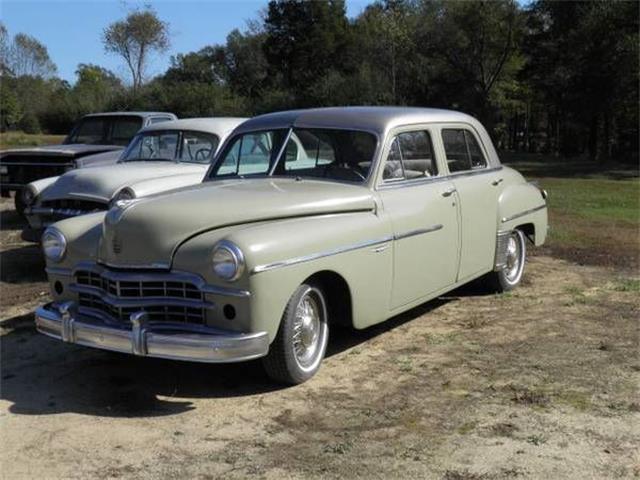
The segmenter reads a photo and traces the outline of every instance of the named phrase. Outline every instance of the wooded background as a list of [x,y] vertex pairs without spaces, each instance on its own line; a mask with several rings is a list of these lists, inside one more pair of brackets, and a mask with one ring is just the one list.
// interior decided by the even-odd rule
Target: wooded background
[[490,1],[386,0],[373,3],[354,19],[347,18],[344,0],[273,1],[243,30],[232,30],[224,45],[204,45],[201,50],[172,56],[169,69],[158,77],[146,78],[145,65],[151,53],[162,55],[170,45],[170,26],[150,8],[130,12],[126,18],[98,32],[107,52],[120,56],[131,71],[131,79],[123,79],[99,65],[79,64],[75,84],[60,79],[44,45],[30,35],[12,34],[0,23],[0,112],[2,129],[66,134],[73,122],[84,113],[115,110],[157,110],[174,112],[180,117],[235,115],[249,116],[275,110],[336,105],[408,105],[457,109],[474,115],[488,127],[499,149],[520,152],[537,152],[566,156],[583,156],[598,162],[638,162],[639,54],[639,3],[618,1],[558,2],[539,0],[523,6],[508,0]]

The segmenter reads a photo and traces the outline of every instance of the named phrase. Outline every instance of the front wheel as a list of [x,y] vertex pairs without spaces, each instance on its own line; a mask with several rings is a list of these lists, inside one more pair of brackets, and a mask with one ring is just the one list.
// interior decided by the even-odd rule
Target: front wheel
[[324,357],[328,340],[328,310],[323,291],[317,285],[304,283],[297,288],[290,299],[284,312],[277,335],[270,347],[268,355],[263,359],[263,364],[268,375],[276,381],[292,385],[303,383],[310,378],[317,372]]
[[505,292],[514,289],[520,282],[523,276],[526,257],[526,241],[525,236],[521,230],[513,230],[508,238],[506,250],[506,263],[505,267],[498,271],[489,273],[486,277],[486,284],[493,290],[499,292]]

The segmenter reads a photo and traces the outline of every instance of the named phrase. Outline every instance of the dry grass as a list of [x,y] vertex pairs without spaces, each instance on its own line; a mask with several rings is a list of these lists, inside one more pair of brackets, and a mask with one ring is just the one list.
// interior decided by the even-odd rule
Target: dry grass
[[66,136],[62,135],[36,134],[27,134],[23,132],[4,132],[0,134],[0,149],[19,147],[25,147],[46,145],[53,144],[60,144]]

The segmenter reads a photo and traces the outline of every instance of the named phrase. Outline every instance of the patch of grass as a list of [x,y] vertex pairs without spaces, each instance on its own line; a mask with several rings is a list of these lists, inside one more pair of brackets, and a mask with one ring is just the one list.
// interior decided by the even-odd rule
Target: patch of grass
[[513,393],[511,400],[515,403],[523,405],[536,406],[542,407],[547,406],[550,402],[550,397],[546,392],[538,389],[531,389],[527,387],[519,387],[509,386]]
[[573,391],[570,390],[568,391],[559,392],[557,396],[557,400],[561,403],[565,404],[572,407],[577,410],[581,411],[585,411],[589,409],[592,405],[591,400],[591,396],[583,392]]
[[614,290],[624,292],[640,292],[640,279],[621,279],[617,281],[615,287],[614,285]]
[[342,455],[346,454],[353,448],[353,444],[349,441],[343,441],[345,442],[340,442],[333,444],[326,445],[323,449],[323,452]]
[[60,144],[66,136],[62,135],[36,134],[27,134],[23,132],[5,132],[0,134],[0,149],[19,147],[23,147],[38,146],[50,144]]
[[550,228],[547,239],[546,246],[554,255],[583,263],[611,265],[630,268],[636,267],[640,261],[638,246],[640,223],[640,180],[637,178],[618,180],[591,178],[538,178],[540,185],[548,191],[549,222]]
[[460,471],[456,470],[447,470],[443,476],[443,480],[484,480],[488,478],[486,474],[475,473],[467,470]]
[[483,327],[488,324],[488,320],[486,317],[482,317],[473,315],[463,320],[460,324],[463,328],[470,329],[477,329]]
[[470,421],[471,422],[466,422],[461,425],[461,426],[457,428],[457,432],[462,435],[465,435],[471,433],[476,428],[477,424],[476,422]]
[[533,445],[538,446],[543,444],[546,443],[546,439],[540,435],[534,434],[535,435],[531,435],[526,438],[527,443],[529,443]]
[[413,368],[412,361],[410,358],[406,357],[402,357],[397,360],[398,367],[399,365],[399,370],[403,372],[411,372]]
[[456,332],[448,332],[450,333],[441,334],[427,333],[423,335],[423,337],[427,343],[427,344],[432,345],[440,345],[452,342],[456,340],[459,334]]

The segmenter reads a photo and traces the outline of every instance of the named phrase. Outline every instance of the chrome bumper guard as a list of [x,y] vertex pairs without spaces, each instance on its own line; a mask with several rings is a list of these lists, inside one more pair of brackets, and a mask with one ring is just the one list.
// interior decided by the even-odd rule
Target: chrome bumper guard
[[36,327],[39,332],[53,338],[84,346],[137,355],[177,360],[211,363],[226,363],[243,361],[261,357],[268,353],[269,345],[267,332],[244,334],[195,325],[145,321],[146,314],[142,311],[131,314],[131,327],[111,324],[99,319],[86,315],[76,315],[74,302],[66,302],[61,304],[51,303],[38,308],[35,313]]

